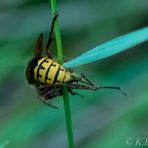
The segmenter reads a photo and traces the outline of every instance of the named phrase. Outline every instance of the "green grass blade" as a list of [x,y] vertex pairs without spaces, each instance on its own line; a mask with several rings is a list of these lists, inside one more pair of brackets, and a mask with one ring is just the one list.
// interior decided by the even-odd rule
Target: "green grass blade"
[[99,60],[106,58],[121,52],[127,50],[127,49],[139,44],[148,40],[148,27],[147,27],[140,30],[133,32],[127,34],[114,39],[101,45],[94,48],[90,50],[76,58],[75,58],[72,60],[63,64],[63,66],[67,68],[79,66],[84,64]]
[[[74,148],[73,135],[72,125],[71,120],[71,114],[69,101],[69,97],[67,87],[63,87],[63,97],[64,101],[65,115],[66,120],[67,132],[68,138],[69,148]],[[55,29],[56,45],[57,43],[58,55],[59,63],[62,64],[63,64],[63,54],[62,47],[61,38],[59,25],[57,20],[56,20],[54,25]],[[53,16],[55,16],[57,12],[56,7],[56,0],[51,0],[51,4],[52,12]]]

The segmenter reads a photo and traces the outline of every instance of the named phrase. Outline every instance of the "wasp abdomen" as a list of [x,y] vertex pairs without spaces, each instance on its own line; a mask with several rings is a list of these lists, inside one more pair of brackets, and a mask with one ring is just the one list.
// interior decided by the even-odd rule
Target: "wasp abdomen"
[[34,69],[34,79],[40,82],[50,84],[55,84],[60,83],[67,82],[71,80],[71,76],[69,72],[67,71],[59,64],[51,59],[47,58],[42,58],[40,59],[39,59],[35,68]]

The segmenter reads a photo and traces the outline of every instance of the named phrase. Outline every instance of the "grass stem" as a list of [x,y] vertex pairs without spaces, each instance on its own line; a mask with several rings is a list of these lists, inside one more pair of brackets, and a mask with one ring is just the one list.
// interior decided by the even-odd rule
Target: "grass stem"
[[[68,91],[66,87],[63,87],[63,94],[64,104],[65,114],[66,122],[67,132],[68,138],[69,148],[74,148],[73,137],[73,132],[72,128],[71,115],[70,109],[69,98]],[[63,62],[63,56],[62,45],[61,41],[60,28],[57,20],[56,19],[54,26],[55,32],[56,41],[58,53],[58,55],[59,62],[62,66]],[[51,7],[53,16],[55,16],[57,13],[56,4],[56,0],[51,0]]]

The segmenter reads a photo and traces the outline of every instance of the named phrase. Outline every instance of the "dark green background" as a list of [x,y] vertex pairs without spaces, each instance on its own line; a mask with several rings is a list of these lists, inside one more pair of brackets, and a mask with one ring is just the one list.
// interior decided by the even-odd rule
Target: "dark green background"
[[[66,133],[65,120],[62,97],[55,98],[51,104],[58,106],[58,110],[52,109],[40,102],[34,88],[30,87],[24,77],[25,68],[28,62],[33,56],[33,52],[36,40],[40,32],[44,32],[44,43],[46,43],[49,33],[52,18],[50,5],[49,1],[36,0],[22,0],[24,1],[14,0],[10,1],[6,0],[2,0],[0,6],[0,148],[67,148],[67,137]],[[99,85],[108,85],[119,86],[127,93],[127,97],[125,97],[117,91],[109,90],[103,90],[95,92],[89,91],[79,91],[85,98],[70,96],[70,102],[71,106],[75,146],[78,148],[128,148],[146,147],[136,143],[137,138],[142,138],[141,143],[142,145],[148,136],[148,43],[144,43],[131,49],[109,58],[82,66],[74,69],[76,73],[83,72],[94,77],[89,79]],[[100,44],[119,36],[144,27],[148,25],[148,1],[146,0],[71,0],[59,0],[57,4],[60,22],[64,56],[71,59]],[[52,45],[52,51],[56,60],[57,58],[56,45]],[[131,146],[127,142],[128,138],[131,138]]]

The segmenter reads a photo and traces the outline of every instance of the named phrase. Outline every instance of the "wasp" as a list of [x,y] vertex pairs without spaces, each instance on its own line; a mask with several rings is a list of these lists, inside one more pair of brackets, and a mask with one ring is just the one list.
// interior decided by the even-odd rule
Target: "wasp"
[[55,97],[63,95],[63,86],[66,86],[69,92],[73,95],[78,95],[82,97],[84,97],[83,96],[72,90],[77,89],[81,89],[92,90],[96,91],[96,90],[104,88],[111,89],[116,89],[122,92],[120,88],[121,87],[97,86],[93,83],[83,74],[79,75],[73,72],[73,70],[69,68],[67,69],[62,66],[52,58],[51,49],[50,51],[50,46],[53,40],[53,37],[54,23],[57,18],[58,14],[53,18],[50,33],[46,46],[46,51],[47,57],[42,56],[43,45],[43,33],[40,33],[36,43],[34,56],[28,64],[25,75],[27,80],[29,84],[34,85],[39,95],[40,100],[49,106],[56,108],[56,107],[50,104],[49,100],[54,98]]

